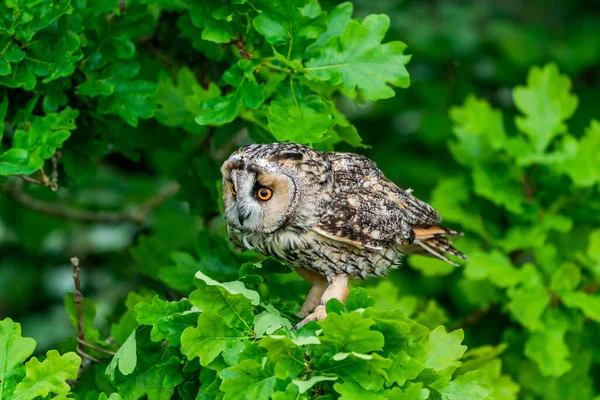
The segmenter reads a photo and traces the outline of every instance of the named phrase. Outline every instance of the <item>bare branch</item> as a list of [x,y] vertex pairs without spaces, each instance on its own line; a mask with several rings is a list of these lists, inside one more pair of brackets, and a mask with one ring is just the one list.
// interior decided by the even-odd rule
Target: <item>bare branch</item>
[[78,336],[77,342],[85,346],[100,352],[102,352],[109,355],[114,356],[116,353],[112,351],[93,345],[92,344],[85,341],[86,340],[81,340]]
[[44,186],[50,186],[50,182],[49,178],[46,175],[44,170],[43,167],[39,169],[39,171],[42,177],[42,182]]
[[55,152],[51,159],[52,165],[52,174],[51,176],[50,187],[52,191],[56,191],[58,188],[58,162],[62,157],[62,153],[60,152]]
[[52,173],[50,179],[45,173],[43,167],[38,170],[41,176],[41,180],[32,177],[27,175],[17,175],[26,182],[42,186],[49,187],[52,191],[56,191],[58,188],[58,161],[63,155],[59,152],[55,152],[51,158],[52,168]]
[[85,352],[85,348],[83,343],[85,342],[84,331],[83,307],[82,304],[83,296],[81,291],[79,271],[79,260],[77,257],[73,257],[70,259],[73,269],[73,278],[75,289],[74,296],[74,300],[76,309],[77,319],[77,336],[78,340],[77,349],[77,353],[82,357],[88,358]]
[[45,186],[45,184],[41,181],[26,175],[18,175],[20,178],[27,182],[42,186]]
[[180,185],[174,182],[166,186],[162,189],[154,196],[141,205],[137,210],[112,212],[108,211],[96,211],[76,209],[63,205],[42,201],[34,198],[23,191],[22,182],[17,181],[6,187],[7,194],[14,200],[20,203],[30,209],[52,217],[88,223],[100,222],[105,223],[112,223],[133,222],[137,224],[142,224],[150,213],[154,209],[176,194],[180,190]]

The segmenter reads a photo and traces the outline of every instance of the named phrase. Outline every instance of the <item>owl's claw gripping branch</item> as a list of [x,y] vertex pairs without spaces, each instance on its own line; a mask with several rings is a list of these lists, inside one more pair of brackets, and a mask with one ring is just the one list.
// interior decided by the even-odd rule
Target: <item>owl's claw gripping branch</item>
[[[349,291],[348,288],[348,276],[344,274],[340,274],[331,277],[327,277],[327,281],[328,285],[322,294],[320,304],[315,308],[313,312],[307,316],[292,328],[295,330],[300,328],[309,322],[323,320],[326,316],[326,310],[325,305],[330,299],[335,298],[339,300],[340,302],[345,303]],[[308,301],[316,285],[313,285],[306,300]],[[301,310],[305,311],[306,301]]]

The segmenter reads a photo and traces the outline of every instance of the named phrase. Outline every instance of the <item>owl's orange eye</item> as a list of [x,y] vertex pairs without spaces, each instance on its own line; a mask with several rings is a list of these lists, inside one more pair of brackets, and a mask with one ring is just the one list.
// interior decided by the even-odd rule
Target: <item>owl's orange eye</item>
[[269,200],[272,197],[273,193],[271,189],[263,187],[264,188],[260,188],[257,192],[257,195],[260,200],[265,201]]
[[237,192],[236,192],[234,184],[232,183],[230,186],[230,190],[231,192],[234,196],[237,195]]

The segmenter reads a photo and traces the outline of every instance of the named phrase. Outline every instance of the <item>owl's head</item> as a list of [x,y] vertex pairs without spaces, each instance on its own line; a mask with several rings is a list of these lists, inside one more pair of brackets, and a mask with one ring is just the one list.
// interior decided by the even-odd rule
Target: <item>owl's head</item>
[[305,218],[303,211],[298,211],[298,204],[305,204],[306,195],[313,191],[305,178],[313,169],[311,160],[318,159],[321,153],[306,146],[290,143],[274,143],[272,144],[250,145],[240,148],[225,161],[221,169],[223,177],[222,192],[225,219],[229,226],[237,230],[255,232],[272,233],[288,225],[292,220],[298,222]]

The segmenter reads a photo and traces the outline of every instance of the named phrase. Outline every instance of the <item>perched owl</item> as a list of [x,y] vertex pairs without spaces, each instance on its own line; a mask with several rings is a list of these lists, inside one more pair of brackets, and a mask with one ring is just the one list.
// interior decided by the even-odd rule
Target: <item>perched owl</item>
[[229,237],[237,249],[253,249],[287,263],[313,285],[298,315],[305,317],[296,327],[325,317],[325,303],[333,297],[344,303],[348,292],[348,279],[384,276],[389,269],[399,266],[402,256],[408,254],[421,254],[438,258],[454,265],[445,255],[451,254],[460,258],[466,258],[464,254],[454,248],[448,239],[461,233],[438,226],[442,218],[431,206],[413,196],[409,190],[403,190],[387,179],[371,160],[358,154],[333,152],[321,152],[300,144],[288,143],[247,145],[234,152],[222,166],[223,182],[222,196]]

